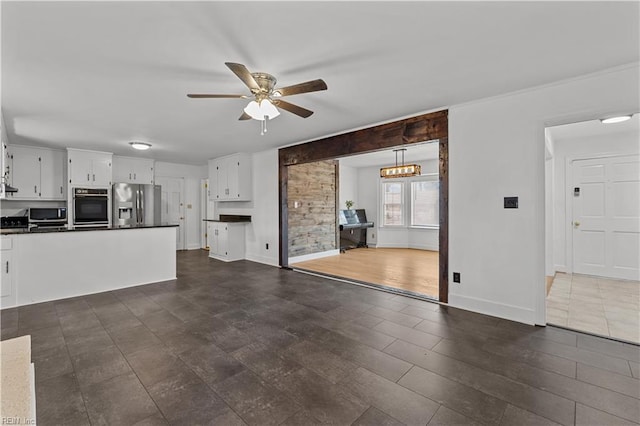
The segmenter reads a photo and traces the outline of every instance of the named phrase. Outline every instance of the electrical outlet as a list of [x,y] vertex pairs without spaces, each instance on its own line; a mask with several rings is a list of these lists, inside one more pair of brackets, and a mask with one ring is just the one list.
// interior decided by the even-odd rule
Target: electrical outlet
[[460,283],[461,281],[461,274],[458,272],[453,272],[453,282],[456,283]]
[[265,244],[266,250],[269,250],[269,243],[267,243]]

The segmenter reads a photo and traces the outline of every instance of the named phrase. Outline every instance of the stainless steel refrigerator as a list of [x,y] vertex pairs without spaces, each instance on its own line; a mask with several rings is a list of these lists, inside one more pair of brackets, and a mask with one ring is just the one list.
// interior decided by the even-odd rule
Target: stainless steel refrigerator
[[161,223],[161,186],[157,185],[120,183],[113,184],[112,198],[113,212],[113,226],[123,226],[156,225]]

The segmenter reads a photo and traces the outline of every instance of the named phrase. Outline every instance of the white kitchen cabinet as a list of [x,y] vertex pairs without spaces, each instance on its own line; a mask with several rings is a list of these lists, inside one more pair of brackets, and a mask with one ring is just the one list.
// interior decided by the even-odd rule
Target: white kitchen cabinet
[[7,195],[6,199],[39,200],[65,200],[64,156],[63,151],[37,147],[11,145],[7,147],[8,153],[8,183],[17,188],[18,192]]
[[15,236],[8,235],[0,237],[0,260],[1,264],[0,281],[0,307],[5,308],[13,306],[16,304],[15,275],[14,248],[15,242]]
[[127,183],[150,184],[154,184],[154,160],[117,156],[113,156],[113,182],[118,183]]
[[210,200],[215,201],[250,201],[252,197],[252,159],[250,154],[238,153],[225,157],[209,160],[209,174]]
[[245,223],[215,222],[208,222],[208,237],[210,250],[209,257],[227,262],[244,259],[245,257]]
[[80,150],[67,148],[68,158],[68,170],[69,182],[72,186],[87,187],[110,187],[112,183],[112,154],[104,152]]

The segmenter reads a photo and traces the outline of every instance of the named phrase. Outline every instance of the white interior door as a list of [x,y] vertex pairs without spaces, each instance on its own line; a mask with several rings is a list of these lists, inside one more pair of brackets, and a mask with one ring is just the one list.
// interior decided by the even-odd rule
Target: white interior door
[[631,155],[582,160],[572,162],[573,172],[573,265],[574,272],[578,273],[608,277],[636,280],[640,280],[640,164],[638,155]]
[[185,250],[185,231],[184,208],[184,178],[156,177],[156,184],[161,186],[161,221],[172,224],[177,224],[178,228],[176,234],[176,250]]

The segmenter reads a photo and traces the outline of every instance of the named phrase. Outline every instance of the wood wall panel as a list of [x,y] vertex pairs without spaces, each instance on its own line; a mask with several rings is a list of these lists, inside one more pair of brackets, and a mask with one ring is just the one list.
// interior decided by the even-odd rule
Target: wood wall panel
[[336,194],[337,194],[336,177],[337,161],[330,160],[317,162],[293,165],[288,168],[287,208],[288,212],[288,255],[292,257],[338,249],[336,240],[337,230],[336,219],[337,215]]

